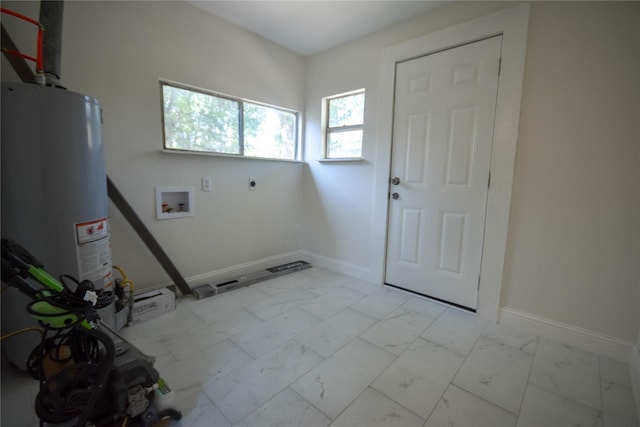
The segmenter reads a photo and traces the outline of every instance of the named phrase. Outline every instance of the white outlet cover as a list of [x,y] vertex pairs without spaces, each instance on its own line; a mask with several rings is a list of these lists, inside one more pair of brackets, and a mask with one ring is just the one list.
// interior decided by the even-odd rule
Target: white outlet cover
[[211,191],[211,177],[203,177],[202,180],[202,191]]
[[257,186],[257,182],[255,178],[251,177],[249,179],[249,190],[254,191],[255,191]]

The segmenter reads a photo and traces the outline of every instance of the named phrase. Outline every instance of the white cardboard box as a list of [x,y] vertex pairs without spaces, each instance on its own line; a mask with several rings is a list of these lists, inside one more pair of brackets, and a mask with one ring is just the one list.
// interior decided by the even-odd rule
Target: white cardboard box
[[134,298],[133,311],[133,322],[143,322],[158,317],[163,314],[168,312],[175,311],[175,294],[167,288],[136,295]]

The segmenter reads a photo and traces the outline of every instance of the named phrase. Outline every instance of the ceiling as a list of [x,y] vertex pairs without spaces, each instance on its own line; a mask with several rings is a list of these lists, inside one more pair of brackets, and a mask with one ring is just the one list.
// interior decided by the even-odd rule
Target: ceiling
[[406,1],[360,0],[351,1],[347,0],[320,1],[308,0],[273,1],[237,1],[185,0],[189,3],[210,13],[235,24],[300,54],[308,56],[357,38],[439,7],[447,1],[425,0]]

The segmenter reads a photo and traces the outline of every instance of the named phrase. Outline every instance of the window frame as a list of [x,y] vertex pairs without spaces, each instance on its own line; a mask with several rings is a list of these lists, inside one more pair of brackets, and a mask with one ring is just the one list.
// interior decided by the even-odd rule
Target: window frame
[[[162,134],[163,152],[239,158],[292,162],[300,162],[302,150],[300,140],[301,115],[299,111],[266,103],[235,96],[178,82],[164,79],[159,79]],[[238,153],[232,153],[217,151],[197,150],[193,150],[185,148],[175,148],[167,146],[165,118],[164,86],[166,86],[206,95],[230,101],[236,102],[238,106],[238,142],[239,148]],[[291,114],[295,117],[294,152],[294,158],[268,157],[250,156],[244,154],[245,148],[244,109],[245,103],[251,104]]]
[[[322,108],[321,112],[322,128],[322,146],[321,161],[354,161],[363,160],[364,136],[364,123],[365,125],[364,112],[366,101],[365,88],[362,88],[322,98]],[[349,125],[329,127],[330,102],[337,99],[344,98],[359,94],[365,95],[365,105],[363,105],[363,116],[362,123],[357,125]],[[332,133],[338,133],[351,131],[362,130],[362,138],[359,156],[345,157],[329,157],[329,146],[328,139]]]

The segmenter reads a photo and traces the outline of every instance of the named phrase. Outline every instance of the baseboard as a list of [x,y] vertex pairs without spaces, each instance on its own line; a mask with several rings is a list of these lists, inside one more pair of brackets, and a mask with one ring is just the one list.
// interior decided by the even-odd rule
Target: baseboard
[[633,343],[621,339],[535,315],[510,308],[502,307],[500,310],[499,323],[519,329],[546,338],[558,341],[607,357],[629,363],[633,350]]
[[301,259],[302,259],[314,265],[321,267],[356,278],[368,282],[375,282],[372,278],[372,271],[367,268],[321,255],[306,251],[302,251]]
[[637,411],[638,416],[640,419],[640,341],[633,347],[629,362],[630,372],[635,403]]
[[[190,287],[192,287],[209,283],[217,283],[246,274],[294,261],[301,260],[309,262],[301,251],[293,251],[287,253],[281,254],[220,269],[184,278]],[[147,287],[143,290],[139,290],[144,292],[174,286],[173,282],[168,282],[152,287]]]

